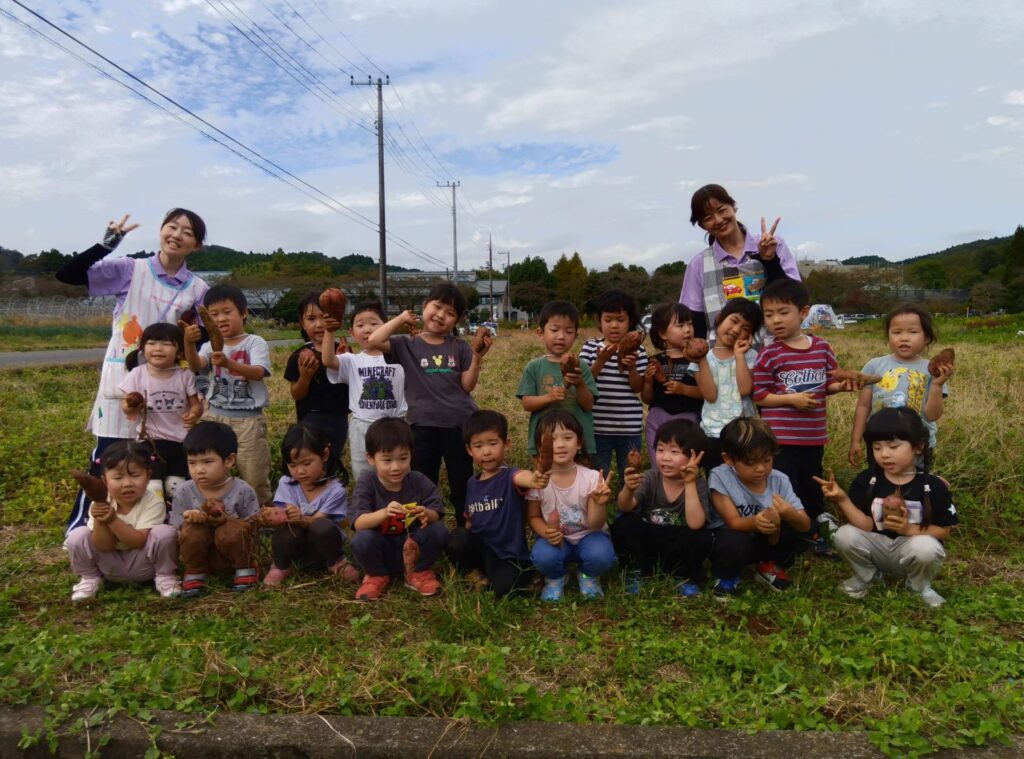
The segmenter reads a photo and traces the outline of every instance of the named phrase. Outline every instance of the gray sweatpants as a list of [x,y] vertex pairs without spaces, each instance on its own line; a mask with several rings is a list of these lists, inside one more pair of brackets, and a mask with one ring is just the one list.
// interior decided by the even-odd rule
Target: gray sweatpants
[[902,536],[892,538],[880,533],[866,531],[846,523],[835,532],[833,539],[834,548],[851,567],[855,576],[865,584],[874,580],[879,572],[908,578],[909,587],[917,593],[925,589],[938,574],[946,557],[946,553],[942,544],[938,539],[928,535]]

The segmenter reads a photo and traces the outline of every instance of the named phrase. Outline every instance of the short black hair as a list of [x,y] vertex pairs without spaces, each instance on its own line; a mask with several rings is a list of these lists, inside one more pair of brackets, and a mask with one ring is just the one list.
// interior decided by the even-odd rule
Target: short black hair
[[579,328],[580,315],[578,310],[575,305],[567,301],[561,300],[553,300],[544,304],[540,312],[539,319],[539,326],[543,329],[549,319],[555,316],[560,316],[565,317],[571,320],[576,328]]
[[651,321],[650,338],[653,345],[660,350],[666,350],[666,345],[661,333],[667,330],[675,320],[682,325],[693,321],[692,312],[688,307],[678,302],[672,302],[659,305],[652,312]]
[[688,453],[691,450],[703,450],[707,445],[707,440],[698,423],[685,419],[674,419],[662,424],[657,430],[655,437],[655,446],[659,443],[675,444]]
[[901,315],[916,315],[919,319],[922,330],[926,337],[926,347],[935,343],[937,339],[937,334],[934,327],[932,316],[928,310],[915,304],[910,303],[906,303],[901,305],[888,314],[884,321],[884,329],[886,338],[888,339],[890,327],[894,318]]
[[726,424],[720,432],[721,451],[732,459],[745,463],[753,463],[765,455],[777,456],[780,450],[776,437],[767,423],[762,418],[739,417]]
[[601,294],[595,303],[595,312],[599,322],[603,313],[612,313],[625,312],[627,316],[628,328],[632,330],[637,328],[639,316],[636,301],[631,295],[620,289],[610,289]]
[[309,450],[318,456],[323,456],[327,452],[323,475],[327,478],[339,476],[340,458],[339,452],[334,450],[326,433],[321,427],[308,423],[298,423],[290,426],[286,432],[281,444],[281,470],[283,475],[291,479],[288,465],[292,458],[293,451]]
[[142,350],[146,342],[151,341],[168,341],[174,343],[178,348],[179,353],[184,350],[184,337],[181,328],[176,324],[165,322],[156,322],[146,327],[143,332],[139,344],[139,349]]
[[223,459],[238,452],[238,443],[237,436],[233,429],[225,423],[212,421],[201,421],[192,428],[186,435],[182,443],[183,452],[186,456],[214,452]]
[[465,295],[458,286],[450,282],[439,282],[432,287],[424,300],[425,304],[432,301],[438,301],[453,308],[456,312],[458,321],[462,319],[468,309],[468,303]]
[[100,466],[104,472],[111,470],[122,464],[129,466],[134,465],[151,472],[153,468],[153,449],[139,442],[128,440],[119,440],[106,447],[100,457]]
[[370,300],[356,304],[353,309],[350,319],[350,328],[354,323],[357,316],[365,312],[371,312],[375,314],[380,318],[382,322],[388,322],[382,303],[378,300]]
[[487,409],[479,409],[471,414],[463,426],[463,435],[465,443],[469,445],[475,435],[490,432],[496,432],[503,441],[508,439],[508,419],[498,411]]
[[791,304],[800,309],[810,305],[810,295],[806,286],[799,280],[787,278],[782,278],[773,281],[766,286],[761,294],[760,300],[763,305],[766,301],[780,303]]
[[[242,290],[236,286],[227,284],[217,284],[209,288],[204,297],[203,302],[206,308],[214,304],[226,301],[232,302],[243,316],[246,316],[247,306],[247,300]],[[206,325],[209,329],[211,325]]]
[[715,319],[715,330],[730,315],[737,314],[750,324],[752,335],[757,333],[763,325],[763,313],[758,304],[745,298],[734,298],[728,301]]
[[368,455],[374,455],[404,448],[413,454],[415,447],[415,436],[412,429],[406,421],[397,417],[385,417],[375,421],[367,428],[365,438],[365,450]]

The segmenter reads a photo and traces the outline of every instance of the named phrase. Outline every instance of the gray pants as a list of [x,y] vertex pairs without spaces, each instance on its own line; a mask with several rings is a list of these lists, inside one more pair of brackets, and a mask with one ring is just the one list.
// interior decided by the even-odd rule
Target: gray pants
[[865,531],[847,523],[838,529],[833,538],[834,548],[851,567],[856,578],[865,583],[873,581],[879,572],[907,578],[908,584],[913,591],[920,592],[929,586],[939,572],[947,554],[939,539],[927,535],[903,536],[892,538],[880,533]]
[[89,527],[78,527],[71,531],[66,539],[65,546],[69,555],[72,570],[83,578],[96,578],[101,576],[110,581],[120,583],[150,581],[157,575],[177,575],[178,563],[178,550],[177,531],[169,525],[158,525],[149,529],[146,542],[141,549],[100,551],[92,542]]
[[361,473],[372,468],[366,459],[365,442],[366,431],[371,423],[353,416],[350,421],[348,441],[350,449],[351,463],[350,471],[352,476],[349,487],[349,493],[355,486]]

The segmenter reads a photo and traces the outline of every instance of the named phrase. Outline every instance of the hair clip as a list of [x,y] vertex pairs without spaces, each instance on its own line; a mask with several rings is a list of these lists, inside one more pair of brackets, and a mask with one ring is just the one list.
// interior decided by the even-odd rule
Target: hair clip
[[93,461],[92,463],[98,465],[102,464],[102,458],[100,457],[96,457]]
[[154,454],[149,457],[149,460],[154,463],[157,461],[157,456]]
[[930,493],[931,491],[930,485],[926,482],[924,485],[924,492],[926,493]]

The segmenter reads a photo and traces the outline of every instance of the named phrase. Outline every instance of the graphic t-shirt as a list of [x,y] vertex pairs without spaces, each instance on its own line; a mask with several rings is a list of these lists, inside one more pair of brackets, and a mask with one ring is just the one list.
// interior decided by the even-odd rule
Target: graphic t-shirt
[[[245,519],[258,513],[260,506],[255,492],[251,486],[240,478],[233,477],[228,490],[220,498],[224,505],[225,515]],[[194,481],[190,480],[180,486],[175,494],[169,522],[172,526],[179,527],[184,523],[183,512],[194,509],[201,510],[207,499]]]
[[[871,386],[871,414],[888,407],[907,407],[921,415],[930,433],[930,446],[934,448],[937,438],[937,423],[925,418],[924,407],[933,379],[928,370],[928,360],[921,358],[911,361],[902,361],[891,354],[871,359],[863,368],[864,374],[882,375],[882,380]],[[948,382],[943,388],[943,396],[948,396]]]
[[[582,409],[576,399],[578,389],[574,386],[566,387],[566,398],[558,404],[552,404],[539,411],[531,413],[528,434],[528,454],[537,455],[535,436],[538,420],[549,410],[560,407],[571,412],[580,423],[584,432],[583,448],[587,454],[596,454],[593,417],[591,413]],[[525,368],[522,379],[516,392],[517,397],[545,395],[554,387],[565,384],[559,362],[549,360],[545,355],[529,362]],[[592,375],[588,364],[581,362],[580,366],[583,382],[595,397],[595,401],[601,396]]]
[[[687,413],[692,414],[694,419],[699,417],[703,404],[703,400],[666,392],[664,384],[654,380],[653,387],[653,396],[650,404],[650,408],[659,408],[672,415]],[[667,381],[674,381],[693,387],[698,386],[694,375],[696,365],[683,358],[671,358],[664,351],[653,355],[650,360],[658,363],[665,375]]]
[[302,350],[311,350],[317,358],[318,366],[310,381],[307,395],[302,399],[295,401],[297,421],[302,421],[305,416],[311,412],[318,412],[345,416],[348,412],[348,388],[345,384],[338,385],[329,381],[324,367],[320,359],[319,346],[307,341],[301,348],[297,349],[289,356],[283,376],[286,381],[293,383],[300,379],[299,356]]
[[339,368],[326,370],[328,381],[347,383],[349,396],[348,403],[354,418],[369,422],[386,417],[404,417],[408,410],[405,397],[405,369],[401,364],[389,363],[383,354],[373,355],[363,352],[338,355]]
[[294,481],[289,477],[285,476],[280,481],[274,496],[274,503],[281,508],[290,504],[298,507],[304,516],[311,516],[317,514],[325,514],[330,520],[340,524],[347,523],[348,513],[347,491],[337,478],[332,478],[327,484],[326,488],[314,499],[310,501],[299,483]]
[[[260,415],[269,402],[267,388],[264,380],[249,380],[222,367],[209,363],[201,374],[211,377],[207,397],[211,410],[224,416],[244,417]],[[264,377],[269,376],[271,371],[269,348],[265,340],[260,336],[247,333],[237,344],[224,347],[224,354],[231,360],[253,366],[261,366],[264,370]],[[199,355],[209,361],[213,350],[207,341],[200,348]]]
[[[718,358],[712,349],[707,355],[708,369],[717,388],[717,399],[713,402],[704,399],[701,414],[701,427],[708,436],[717,438],[725,425],[734,419],[741,417],[755,417],[757,413],[753,402],[749,395],[741,397],[736,378],[736,360],[734,355],[724,359]],[[758,354],[754,349],[748,349],[744,355],[747,366],[751,369],[755,366]]]
[[791,405],[761,409],[761,416],[767,422],[781,445],[823,446],[828,442],[826,419],[826,390],[831,381],[827,372],[839,367],[829,343],[814,335],[806,335],[809,345],[805,348],[794,348],[781,341],[774,342],[760,350],[754,369],[754,386],[753,397],[756,402],[769,394],[783,395],[804,392],[810,393],[820,403],[811,409],[799,410]]
[[900,537],[897,532],[883,529],[884,520],[883,505],[884,498],[898,490],[906,503],[909,522],[913,524],[921,524],[924,508],[925,490],[927,486],[931,509],[930,524],[943,527],[959,524],[958,516],[949,491],[944,481],[936,476],[919,472],[911,482],[901,486],[891,483],[883,473],[878,474],[875,483],[871,483],[872,471],[866,470],[857,475],[849,489],[848,495],[852,503],[865,514],[872,518],[874,531],[892,538]]
[[[144,363],[133,369],[119,385],[119,389],[125,393],[138,392],[142,394],[146,401],[145,426],[147,435],[152,439],[179,442],[183,441],[187,432],[182,415],[189,409],[188,398],[197,395],[195,376],[190,370],[178,367],[170,376],[160,377],[152,376]],[[141,418],[136,418],[139,423],[141,429]]]
[[[643,426],[643,406],[638,397],[629,384],[629,371],[619,371],[618,352],[612,354],[595,379],[600,395],[595,401],[592,411],[594,430],[598,435],[641,435]],[[585,342],[579,354],[580,361],[591,367],[597,359],[597,353],[605,344],[604,339],[590,339]],[[636,371],[642,376],[647,367],[648,359],[646,351],[642,345],[637,350]]]
[[[686,487],[682,490],[675,500],[669,501],[665,495],[663,474],[658,470],[652,469],[645,472],[640,484],[633,495],[636,502],[636,513],[647,523],[659,526],[686,526],[685,509],[685,501]],[[712,517],[707,483],[703,477],[698,477],[696,484],[701,506],[705,513],[705,525],[709,524]]]
[[[731,465],[723,464],[713,469],[710,475],[708,485],[710,491],[717,491],[729,497],[735,505],[740,516],[745,517],[755,516],[761,511],[771,506],[774,494],[778,494],[797,510],[804,511],[802,503],[795,493],[788,477],[780,471],[772,470],[769,474],[766,487],[763,493],[753,493],[744,485]],[[708,527],[715,528],[724,526],[725,522],[717,511],[713,509],[713,518]]]
[[[590,494],[596,489],[601,478],[600,472],[578,465],[574,482],[567,488],[558,487],[552,478],[543,490],[530,489],[526,499],[539,501],[544,520],[550,525],[560,527],[566,541],[575,544],[594,531],[588,525],[588,502]],[[599,531],[609,533],[607,522]]]
[[524,514],[524,497],[514,484],[513,479],[519,469],[504,467],[494,476],[483,481],[477,474],[467,481],[465,513],[469,530],[481,538],[487,547],[503,560],[526,560],[530,557],[526,541]]
[[477,407],[471,396],[462,388],[461,373],[471,368],[472,350],[467,341],[448,335],[440,345],[432,345],[420,336],[394,335],[389,340],[391,360],[405,368],[405,392],[408,404],[407,422],[412,425],[452,428],[460,428]]

